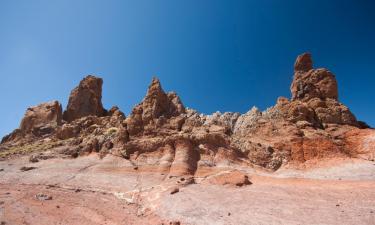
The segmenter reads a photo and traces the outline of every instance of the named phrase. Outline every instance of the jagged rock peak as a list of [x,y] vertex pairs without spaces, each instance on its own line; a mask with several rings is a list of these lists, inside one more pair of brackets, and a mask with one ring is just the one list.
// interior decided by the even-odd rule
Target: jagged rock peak
[[168,117],[180,115],[180,114],[185,112],[185,108],[182,103],[178,95],[174,92],[165,93],[158,78],[154,77],[151,82],[148,88],[147,93],[142,103],[143,108],[144,118],[148,119],[149,118],[157,118],[163,115],[168,118]]
[[294,69],[295,71],[299,71],[306,72],[312,69],[313,69],[313,64],[312,57],[310,53],[304,53],[300,55],[299,55],[296,60],[294,65]]
[[173,92],[165,93],[158,78],[154,77],[151,82],[148,88],[146,95],[140,104],[134,107],[127,121],[128,127],[131,134],[135,134],[143,131],[145,126],[151,123],[151,124],[155,122],[154,120],[161,117],[166,119],[177,116],[185,112],[185,108],[177,94]]
[[324,68],[314,69],[312,67],[311,53],[304,53],[296,58],[294,78],[291,85],[292,101],[289,103],[283,100],[284,104],[277,104],[276,106],[282,111],[287,112],[289,120],[294,122],[301,121],[307,121],[317,127],[322,127],[326,124],[346,124],[356,126],[361,126],[353,115],[347,107],[338,101],[338,90],[336,78],[330,71]]
[[294,67],[295,67],[294,79],[291,85],[292,100],[298,100],[307,101],[313,98],[327,99],[328,98],[338,100],[338,91],[337,82],[335,76],[328,70],[323,68],[317,69],[312,69],[312,65],[311,54],[305,53],[299,56],[298,56]]
[[78,87],[74,88],[71,93],[69,99],[68,105],[66,110],[63,115],[63,119],[69,122],[79,118],[91,115],[98,116],[103,116],[106,114],[106,110],[104,109],[101,101],[102,95],[102,87],[103,81],[102,79],[92,75],[87,75],[84,79],[80,81]]
[[148,88],[147,92],[146,97],[149,96],[157,96],[159,94],[165,94],[164,90],[162,88],[160,81],[157,77],[153,77],[151,83]]

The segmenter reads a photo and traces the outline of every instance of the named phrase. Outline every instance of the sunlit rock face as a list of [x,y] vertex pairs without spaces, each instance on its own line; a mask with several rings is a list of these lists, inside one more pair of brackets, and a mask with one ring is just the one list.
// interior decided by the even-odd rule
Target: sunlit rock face
[[66,111],[64,111],[63,117],[65,121],[70,122],[76,119],[81,118],[87,116],[103,116],[106,114],[106,110],[104,109],[101,101],[102,97],[102,89],[103,79],[90,75],[82,80],[77,87],[73,89],[70,95],[68,105]]
[[[132,162],[150,172],[158,172],[172,177],[201,175],[213,169],[236,165],[247,166],[257,166],[275,171],[282,166],[292,162],[301,163],[314,159],[337,157],[366,157],[372,154],[372,149],[362,142],[370,139],[374,131],[366,128],[365,124],[357,121],[355,117],[346,106],[339,102],[336,77],[326,69],[314,69],[311,54],[305,53],[297,57],[294,67],[294,77],[291,87],[291,99],[279,96],[275,105],[262,112],[254,107],[244,114],[228,112],[216,112],[211,115],[204,115],[195,110],[186,108],[177,94],[173,92],[165,92],[158,78],[153,78],[142,101],[132,109],[131,113],[127,117],[116,105],[106,112],[101,101],[103,80],[91,75],[84,78],[71,93],[68,105],[62,117],[61,106],[57,101],[43,104],[28,109],[19,129],[4,138],[1,146],[33,143],[42,140],[63,143],[64,148],[60,153],[76,157],[97,151],[103,157],[109,154],[121,157]],[[365,154],[359,153],[366,147]]]

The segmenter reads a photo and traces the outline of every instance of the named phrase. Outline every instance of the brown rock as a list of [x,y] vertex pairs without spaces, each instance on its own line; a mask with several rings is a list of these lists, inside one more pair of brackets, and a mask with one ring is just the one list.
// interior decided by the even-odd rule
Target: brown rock
[[249,181],[248,175],[240,171],[236,170],[233,171],[232,171],[220,173],[211,177],[207,178],[206,182],[217,185],[224,185],[241,187],[241,186],[253,184]]
[[149,87],[146,95],[142,102],[133,108],[132,112],[127,120],[128,131],[130,135],[134,135],[145,130],[145,128],[151,132],[158,126],[162,126],[166,119],[177,116],[185,112],[185,109],[178,96],[174,93],[170,93],[166,94],[163,90],[159,81],[157,78],[153,78],[152,82]]
[[299,55],[296,60],[294,65],[294,69],[297,73],[297,71],[306,72],[312,69],[313,69],[313,62],[310,53],[304,53],[300,55]]
[[89,75],[80,82],[79,86],[72,90],[69,99],[68,105],[66,110],[63,116],[64,120],[70,122],[76,119],[87,116],[91,115],[98,116],[103,116],[106,114],[106,110],[103,108],[101,100],[102,96],[102,86],[103,82],[102,79],[91,75]]
[[337,100],[338,98],[338,92],[337,83],[334,75],[329,71],[325,69],[318,69],[312,70],[312,64],[311,55],[305,53],[297,58],[295,65],[295,70],[294,79],[291,86],[292,100],[308,100],[312,98],[319,98],[323,99],[330,98]]
[[347,124],[355,126],[357,125],[357,121],[355,117],[346,106],[333,99],[327,99],[324,101],[318,98],[315,98],[310,100],[307,104],[307,105],[315,111],[315,114],[319,121],[324,124],[330,124],[328,123],[339,124]]
[[169,176],[174,176],[193,175],[195,172],[197,168],[197,163],[199,160],[199,153],[194,147],[190,141],[186,139],[180,139],[175,142],[175,157],[170,169],[170,173]]
[[64,124],[64,125],[58,128],[56,133],[56,137],[63,140],[68,139],[73,137],[77,137],[80,131],[80,127],[74,124]]
[[170,194],[172,194],[172,195],[179,192],[179,188],[177,187],[175,187],[171,189]]
[[375,130],[373,129],[352,129],[344,134],[345,148],[346,150],[351,156],[360,158],[368,160],[375,161]]
[[62,119],[62,111],[60,103],[57,101],[50,101],[52,102],[43,103],[39,105],[32,107],[28,108],[21,122],[20,131],[25,134],[33,133],[34,135],[39,136],[52,133],[57,126],[61,125]]

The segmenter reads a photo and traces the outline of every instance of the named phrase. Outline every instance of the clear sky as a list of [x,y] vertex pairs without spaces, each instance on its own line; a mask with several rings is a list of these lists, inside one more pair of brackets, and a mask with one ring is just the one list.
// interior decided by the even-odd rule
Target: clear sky
[[135,104],[141,101],[152,76],[159,76],[165,91],[174,90],[179,94],[185,105],[204,113],[219,111],[231,111],[246,112],[254,105],[263,110],[275,104],[278,96],[290,97],[289,89],[293,73],[293,63],[298,54],[307,51],[312,53],[316,67],[327,67],[337,76],[340,100],[350,108],[357,118],[375,127],[375,1],[355,0],[290,0],[239,1],[201,0],[190,1],[168,0],[136,0],[132,1],[88,0],[41,1],[35,0],[1,0],[0,5],[0,137],[17,127],[27,107],[55,99],[60,101],[65,109],[70,92],[86,74],[94,74],[104,78],[103,95],[103,104],[107,108],[117,104],[127,115]]

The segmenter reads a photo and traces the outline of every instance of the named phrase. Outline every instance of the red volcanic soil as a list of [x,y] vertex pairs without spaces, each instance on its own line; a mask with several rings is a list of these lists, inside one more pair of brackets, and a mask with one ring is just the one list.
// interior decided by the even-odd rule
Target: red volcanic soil
[[[26,157],[0,162],[1,173],[0,188],[0,219],[7,224],[167,224],[178,221],[182,224],[372,224],[375,219],[375,166],[373,162],[361,160],[336,161],[336,165],[332,166],[333,162],[327,162],[328,169],[324,167],[299,170],[284,167],[275,173],[270,173],[264,170],[247,169],[239,167],[235,169],[222,167],[220,171],[215,170],[211,174],[195,178],[195,184],[183,183],[181,178],[167,178],[151,170],[140,168],[136,170],[127,161],[117,157],[108,156],[101,160],[96,154],[72,159],[50,159],[31,164]],[[237,186],[232,183],[241,182],[245,173],[252,184]],[[50,200],[38,199],[37,194],[44,194],[53,198]],[[32,166],[37,168],[24,172],[19,169],[24,166]],[[177,188],[178,192],[171,194],[172,188]]]

